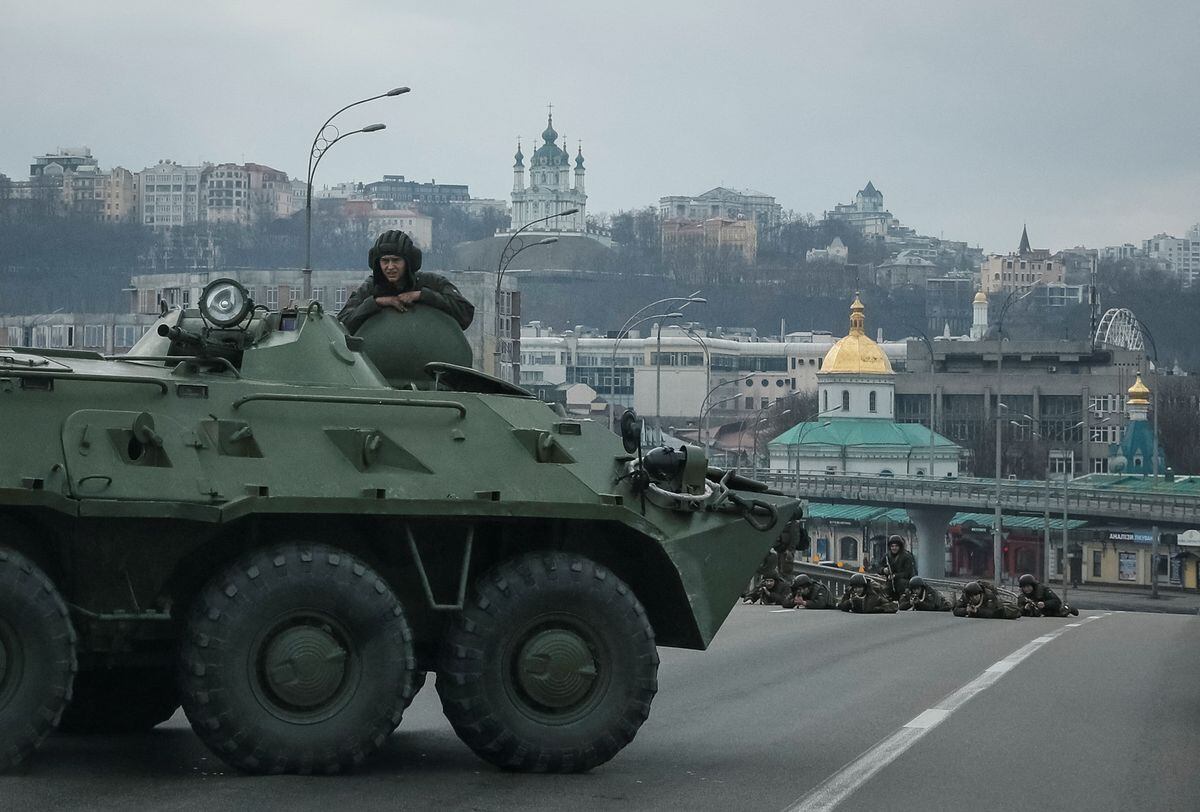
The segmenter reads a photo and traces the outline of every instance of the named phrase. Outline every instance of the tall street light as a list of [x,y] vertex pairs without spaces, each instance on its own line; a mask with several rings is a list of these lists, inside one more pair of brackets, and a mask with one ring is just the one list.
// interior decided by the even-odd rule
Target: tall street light
[[[547,243],[543,240],[528,246],[522,243],[514,250],[513,245],[520,234],[535,225],[560,217],[572,215],[579,212],[579,208],[572,208],[555,213],[531,221],[512,233],[505,244],[498,259],[497,274],[494,296],[496,347],[494,354],[494,365],[493,374],[497,377],[503,377],[501,368],[502,360],[502,348],[501,287],[503,276],[509,264],[515,256],[527,247]],[[510,357],[510,369],[512,361]]]
[[[707,438],[708,434],[706,429],[708,416],[715,407],[732,400],[742,397],[740,392],[734,395],[709,403],[709,398],[720,388],[754,378],[762,373],[755,372],[743,376],[719,383],[709,389],[702,400],[700,406],[700,425],[702,436]],[[712,444],[705,441],[706,448]]]
[[[1154,487],[1158,485],[1159,465],[1159,443],[1157,397],[1159,385],[1157,378],[1157,372],[1159,368],[1159,359],[1155,340],[1151,332],[1145,323],[1135,316],[1134,318],[1145,337],[1149,339],[1153,356],[1156,375],[1154,385],[1151,391],[1151,409],[1153,413],[1152,432],[1153,437],[1152,462],[1152,472]],[[1155,523],[1152,527],[1151,582],[1151,597],[1155,599],[1159,598],[1158,587],[1158,563],[1160,536],[1159,526]]]
[[907,329],[914,330],[926,346],[929,360],[930,389],[929,398],[930,407],[929,428],[930,433],[929,448],[929,468],[928,473],[931,478],[935,477],[935,392],[934,378],[935,364],[932,343],[925,331],[915,327],[911,326]]
[[[678,309],[681,310],[688,305],[694,303],[704,303],[708,301],[698,295],[702,291],[698,290],[687,296],[681,297],[666,297],[647,304],[635,311],[626,321],[617,333],[612,356],[612,362],[610,370],[611,378],[615,383],[615,366],[616,346],[619,342],[631,328],[634,322],[646,311],[656,306],[668,304],[679,305]],[[615,431],[615,416],[610,416],[610,430]],[[615,395],[615,391],[609,393]]]
[[994,576],[998,584],[1002,584],[1002,517],[1001,496],[1002,474],[1002,442],[1003,426],[1001,410],[1008,408],[1001,402],[1002,394],[1003,345],[1003,320],[1011,305],[1029,296],[1035,290],[1032,286],[1023,292],[1018,289],[1011,291],[1001,307],[997,319],[997,351],[996,424],[995,443],[996,447],[995,460],[995,503],[993,537],[993,556]]
[[[517,255],[529,248],[553,244],[559,241],[558,236],[553,236],[529,243],[525,243],[523,239],[516,241],[517,249],[509,251],[509,247],[515,243],[510,240],[501,256],[502,266],[498,268],[498,278],[503,275]],[[500,335],[502,324],[499,306],[503,292],[497,290],[495,301],[496,309],[496,346],[493,353],[493,372],[498,375],[500,368]],[[485,354],[485,331],[480,329],[479,356],[481,364]]]
[[306,179],[306,248],[302,295],[306,302],[311,300],[312,288],[311,243],[312,202],[313,179],[321,158],[335,143],[345,137],[362,132],[375,132],[385,129],[385,124],[374,124],[343,134],[330,122],[343,112],[353,107],[382,98],[398,96],[410,92],[410,87],[397,87],[383,93],[345,105],[330,116],[317,132],[310,149]]
[[626,337],[624,333],[645,322],[660,319],[664,321],[683,317],[683,313],[677,312],[661,313],[644,316],[635,322],[626,322],[622,334],[618,335],[614,341],[610,357],[610,377],[609,396],[610,430],[615,430],[614,425],[616,382],[615,370],[616,366],[616,356],[620,341]]

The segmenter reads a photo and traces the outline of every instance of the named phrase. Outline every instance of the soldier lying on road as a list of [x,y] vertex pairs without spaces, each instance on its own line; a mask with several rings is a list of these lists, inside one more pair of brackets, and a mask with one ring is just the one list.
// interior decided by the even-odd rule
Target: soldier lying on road
[[932,587],[926,584],[923,578],[919,576],[912,578],[908,584],[908,588],[901,597],[899,603],[899,610],[936,611],[949,611],[953,608],[951,602],[943,595]]
[[764,576],[758,586],[743,596],[743,600],[750,603],[761,603],[765,605],[778,605],[792,608],[792,590],[776,571]]
[[829,590],[822,584],[812,580],[807,574],[800,574],[793,582],[792,586],[793,592],[793,603],[795,608],[804,609],[837,609],[835,600]]
[[974,581],[966,584],[952,613],[958,617],[968,617],[990,619],[1016,619],[1020,617],[1020,609],[1003,602],[992,583],[985,581]]
[[1018,581],[1022,593],[1020,597],[1021,611],[1023,615],[1034,617],[1066,617],[1079,614],[1078,610],[1063,603],[1060,597],[1048,586],[1040,584],[1032,574],[1023,574]]
[[861,573],[855,573],[850,579],[848,589],[838,604],[838,608],[843,611],[855,613],[894,613],[898,611],[898,607],[896,603],[887,599],[878,585]]

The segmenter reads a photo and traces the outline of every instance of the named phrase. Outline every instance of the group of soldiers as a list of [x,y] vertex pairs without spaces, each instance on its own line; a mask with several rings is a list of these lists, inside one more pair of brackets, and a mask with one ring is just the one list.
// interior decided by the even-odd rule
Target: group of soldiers
[[1000,591],[990,581],[978,580],[967,583],[952,601],[918,575],[915,559],[906,549],[902,538],[893,535],[888,544],[888,552],[878,570],[883,582],[859,572],[851,575],[846,591],[838,600],[825,585],[803,573],[790,580],[792,550],[783,538],[764,563],[757,582],[743,597],[743,601],[801,609],[839,609],[847,612],[868,614],[907,611],[949,611],[958,617],[989,619],[1015,619],[1021,617],[1064,617],[1078,614],[1078,610],[1066,605],[1050,587],[1041,583],[1031,574],[1022,575],[1018,582],[1020,589],[1016,605],[1004,599]]

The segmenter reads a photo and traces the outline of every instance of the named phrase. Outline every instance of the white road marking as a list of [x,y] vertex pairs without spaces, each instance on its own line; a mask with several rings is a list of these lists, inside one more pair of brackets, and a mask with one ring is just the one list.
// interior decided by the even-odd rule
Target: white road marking
[[785,613],[795,611],[791,609],[779,609],[777,610],[770,610],[771,613]]
[[[808,793],[787,807],[785,812],[827,812],[834,809],[874,776],[904,753],[925,735],[971,699],[998,681],[1002,676],[1042,647],[1066,632],[1067,628],[1083,625],[1074,623],[1065,625],[1048,634],[1036,638],[986,669],[983,673],[946,697],[935,707],[927,709],[887,737],[846,765]],[[1092,621],[1100,616],[1085,618]]]
[[1066,625],[1066,627],[1079,627],[1083,624],[1079,623],[1069,623],[1064,625]]

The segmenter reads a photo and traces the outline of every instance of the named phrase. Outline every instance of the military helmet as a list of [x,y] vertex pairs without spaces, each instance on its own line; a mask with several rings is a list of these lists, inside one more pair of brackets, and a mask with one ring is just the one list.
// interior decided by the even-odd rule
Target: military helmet
[[863,573],[856,573],[850,577],[849,584],[852,586],[861,586],[865,587],[867,585],[868,581],[866,577]]
[[805,574],[801,574],[793,581],[793,587],[798,589],[810,587],[812,583],[811,578]]
[[415,273],[420,269],[422,262],[422,252],[413,242],[410,236],[401,230],[388,230],[379,235],[368,253],[368,265],[375,273],[380,271],[380,259],[384,256],[399,256],[405,260],[407,273]]
[[983,588],[981,584],[977,581],[973,581],[964,586],[963,591],[966,594],[973,595],[982,594]]
[[919,576],[915,576],[909,580],[909,587],[913,589],[922,589],[926,587],[924,580]]
[[889,547],[894,544],[899,546],[902,550],[906,547],[904,539],[898,535],[893,535],[889,537],[888,542]]
[[1019,586],[1027,586],[1025,585],[1036,587],[1038,582],[1034,575],[1026,573],[1020,576],[1018,583]]

